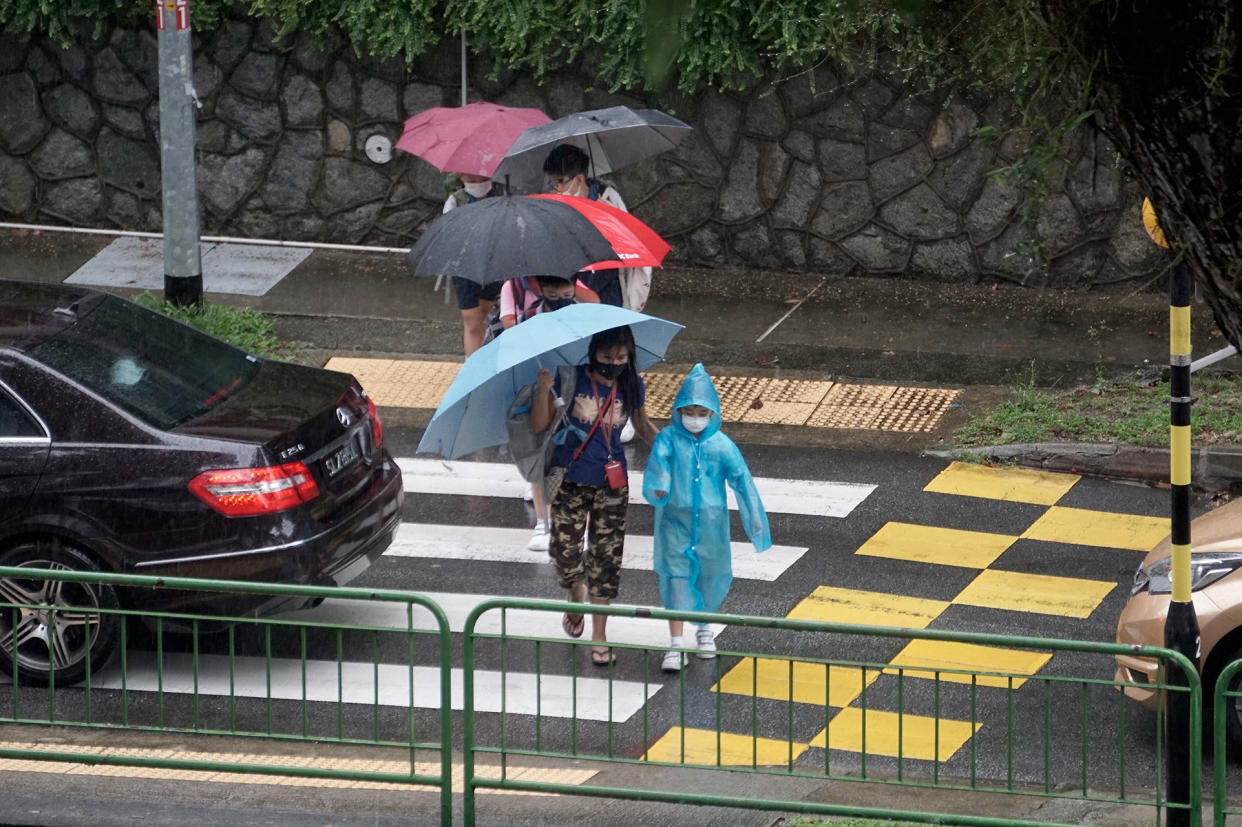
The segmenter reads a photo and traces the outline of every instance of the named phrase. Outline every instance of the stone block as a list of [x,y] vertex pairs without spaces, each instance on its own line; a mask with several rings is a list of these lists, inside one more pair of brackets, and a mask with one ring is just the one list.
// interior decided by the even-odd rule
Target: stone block
[[915,240],[927,240],[951,237],[960,232],[960,224],[957,214],[924,182],[893,198],[879,209],[879,218],[899,235]]
[[36,146],[51,127],[42,110],[34,82],[25,74],[11,74],[0,77],[0,112],[5,113],[0,119],[0,145],[16,156],[25,154]]
[[23,160],[5,155],[0,155],[0,212],[4,212],[18,218],[25,218],[32,212],[34,205],[34,197],[37,180]]
[[865,182],[843,182],[838,184],[826,186],[816,215],[811,228],[815,234],[829,240],[838,240],[866,225],[876,213],[869,189]]
[[879,203],[885,201],[893,196],[910,188],[927,177],[933,168],[933,162],[926,148],[921,144],[899,154],[871,164],[868,173],[872,194]]
[[46,137],[30,155],[30,163],[35,172],[44,180],[55,180],[65,178],[76,178],[92,174],[94,170],[93,157],[89,146],[82,140],[59,128],[53,128]]
[[100,122],[100,117],[97,105],[82,89],[70,83],[62,83],[43,95],[42,100],[48,116],[73,134],[86,139],[91,139]]

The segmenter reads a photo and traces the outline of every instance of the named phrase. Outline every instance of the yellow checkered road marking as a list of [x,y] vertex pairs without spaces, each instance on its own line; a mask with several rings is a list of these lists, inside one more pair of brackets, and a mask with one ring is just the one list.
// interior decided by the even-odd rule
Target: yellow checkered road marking
[[952,603],[1008,610],[1081,618],[1087,618],[1116,585],[1107,582],[1076,578],[1019,573],[986,569],[953,599]]
[[963,721],[866,709],[865,716],[862,709],[847,708],[840,711],[831,721],[828,728],[817,735],[810,741],[810,746],[878,755],[941,761],[949,759],[983,724]]
[[773,766],[786,765],[800,757],[808,748],[808,744],[765,738],[761,738],[703,729],[685,728],[674,726],[651,746],[641,760],[692,764],[703,766]]
[[729,694],[783,701],[792,701],[822,706],[845,707],[854,701],[866,687],[880,677],[879,670],[867,670],[865,680],[862,669],[842,666],[764,658],[757,659],[758,674],[756,674],[756,658],[744,658],[728,672],[712,690]]
[[925,628],[949,606],[948,602],[906,596],[823,586],[819,586],[806,598],[799,602],[786,616],[791,619],[878,626],[886,626],[910,628]]
[[973,568],[986,568],[1016,540],[1015,536],[894,522],[886,524],[857,550],[856,554],[925,563]]
[[1053,505],[1078,482],[1079,477],[1065,474],[1012,468],[998,468],[959,462],[953,462],[923,489],[930,492],[1030,503],[1042,505]]
[[[890,660],[890,667],[903,667],[905,677],[936,679],[951,682],[1005,688],[1022,686],[1025,680],[1011,675],[1033,675],[1051,659],[1051,654],[948,641],[912,640],[897,656]],[[960,670],[966,672],[985,672],[1006,673],[998,676],[962,674],[938,670]],[[889,668],[887,674],[897,674],[897,669]]]
[[1027,539],[1124,549],[1147,552],[1170,532],[1170,521],[1168,517],[1150,517],[1055,506],[1050,508],[1020,536]]

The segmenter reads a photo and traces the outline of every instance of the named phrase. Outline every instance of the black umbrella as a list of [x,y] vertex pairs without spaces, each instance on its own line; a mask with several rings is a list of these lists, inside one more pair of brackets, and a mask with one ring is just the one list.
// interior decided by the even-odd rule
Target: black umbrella
[[552,199],[503,196],[489,198],[452,210],[436,219],[406,255],[418,276],[450,275],[486,284],[528,275],[551,275],[566,278],[592,264],[617,258],[617,252],[597,227],[577,210]]
[[558,144],[567,143],[577,146],[589,155],[593,169],[589,174],[602,175],[673,148],[693,131],[689,125],[659,110],[616,106],[607,108],[575,113],[551,122],[527,128],[511,146],[497,168],[495,176],[498,181],[509,175],[515,186],[524,189],[541,189],[543,164],[549,151]]

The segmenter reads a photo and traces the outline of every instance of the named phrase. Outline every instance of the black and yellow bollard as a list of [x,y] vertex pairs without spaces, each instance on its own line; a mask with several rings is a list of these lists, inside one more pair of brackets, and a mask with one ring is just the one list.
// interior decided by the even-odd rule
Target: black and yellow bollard
[[[1199,665],[1200,632],[1192,599],[1190,559],[1191,555],[1190,515],[1191,483],[1191,403],[1190,388],[1191,366],[1190,303],[1193,282],[1187,269],[1178,263],[1170,272],[1170,472],[1171,498],[1172,592],[1164,629],[1164,646],[1185,655],[1193,664]],[[1188,827],[1192,820],[1189,806],[1192,795],[1199,795],[1200,778],[1191,776],[1189,755],[1191,729],[1200,719],[1192,720],[1188,692],[1168,692],[1166,710],[1166,762],[1169,802],[1187,806],[1168,809],[1166,824],[1170,827]],[[1143,207],[1144,224],[1153,241],[1162,246],[1169,246],[1146,198]],[[1186,681],[1180,669],[1170,670],[1167,680],[1170,685],[1186,686]]]

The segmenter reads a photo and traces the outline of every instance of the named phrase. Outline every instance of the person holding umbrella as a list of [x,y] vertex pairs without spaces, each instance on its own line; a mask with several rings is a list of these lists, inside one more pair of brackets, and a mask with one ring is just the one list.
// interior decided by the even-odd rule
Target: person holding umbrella
[[[430,163],[442,172],[457,174],[462,186],[450,195],[443,206],[442,214],[504,192],[504,188],[492,178],[504,153],[527,128],[550,122],[550,118],[539,109],[512,107],[485,101],[479,101],[457,107],[435,107],[424,110],[407,119],[395,147]],[[454,276],[453,281],[463,325],[463,348],[467,357],[482,345],[486,328],[485,320],[498,295],[499,285],[482,284]]]
[[[501,285],[497,283],[482,285],[470,279],[453,276],[452,281],[463,326],[463,350],[466,357],[483,345],[487,327],[486,320],[493,306],[499,299]],[[456,208],[471,204],[485,198],[504,195],[503,186],[486,176],[467,173],[458,173],[462,186],[447,197],[442,209],[442,215]]]
[[[550,188],[553,193],[582,197],[605,203],[627,212],[625,203],[617,190],[599,179],[587,177],[590,159],[587,154],[573,144],[557,145],[548,155],[543,166]],[[645,304],[651,281],[651,267],[611,269],[580,273],[578,279],[596,293],[601,302],[640,311]],[[634,437],[633,423],[628,420],[622,430],[622,442],[629,443]],[[626,300],[632,289],[641,294],[641,299]]]
[[[565,468],[564,480],[550,502],[552,533],[549,552],[556,568],[559,585],[568,591],[571,602],[605,605],[618,595],[628,501],[628,470],[619,432],[626,421],[632,419],[636,433],[650,446],[658,433],[645,412],[645,387],[636,367],[635,338],[629,326],[604,330],[592,336],[587,351],[589,364],[576,368],[574,388],[558,388],[559,380],[546,366],[538,371],[538,391],[531,413],[531,427],[537,434],[546,430],[554,419],[554,398],[569,400],[567,437],[553,455],[552,465]],[[594,615],[592,626],[591,662],[602,667],[615,662],[615,655],[606,644],[606,615]],[[561,626],[570,637],[579,638],[584,632],[585,615],[566,613]],[[582,540],[590,525],[585,550]]]
[[[587,177],[590,159],[586,153],[576,146],[567,143],[556,146],[548,155],[544,163],[544,168],[550,191],[558,194],[582,197],[603,202],[624,211],[628,212],[625,202],[615,188],[598,179]],[[641,304],[636,307],[626,302],[622,285],[622,271],[613,269],[581,274],[583,282],[598,294],[602,302],[635,310],[642,310]],[[646,283],[650,284],[650,268],[632,268],[638,271],[645,271]]]

